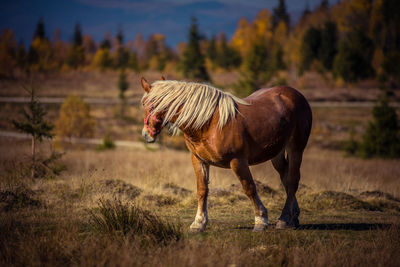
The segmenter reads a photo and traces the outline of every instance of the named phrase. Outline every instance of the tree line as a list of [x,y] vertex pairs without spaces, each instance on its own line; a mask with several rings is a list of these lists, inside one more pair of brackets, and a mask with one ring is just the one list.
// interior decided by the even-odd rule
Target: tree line
[[298,22],[292,23],[284,0],[279,0],[277,6],[271,11],[267,9],[260,10],[252,22],[244,18],[240,19],[232,37],[229,40],[224,32],[208,37],[201,33],[196,19],[192,18],[187,41],[179,43],[174,49],[166,45],[166,36],[157,33],[150,35],[146,40],[140,33],[134,40],[126,41],[123,32],[120,28],[114,37],[108,32],[100,43],[96,43],[90,35],[84,34],[80,23],[75,24],[72,41],[64,42],[60,37],[60,30],[56,31],[51,39],[47,36],[43,19],[39,19],[33,35],[32,43],[27,47],[21,42],[17,43],[13,32],[8,29],[3,29],[0,36],[0,76],[12,76],[16,70],[45,72],[84,69],[130,69],[136,71],[149,69],[167,72],[173,70],[178,70],[187,78],[198,80],[210,80],[210,72],[218,70],[226,71],[237,70],[242,74],[238,84],[243,88],[243,93],[248,93],[269,81],[276,72],[285,70],[302,75],[308,71],[331,74],[336,79],[345,82],[356,82],[360,80],[373,78],[386,86],[399,87],[400,80],[400,2],[395,0],[343,0],[333,5],[324,0],[312,11],[306,6]]

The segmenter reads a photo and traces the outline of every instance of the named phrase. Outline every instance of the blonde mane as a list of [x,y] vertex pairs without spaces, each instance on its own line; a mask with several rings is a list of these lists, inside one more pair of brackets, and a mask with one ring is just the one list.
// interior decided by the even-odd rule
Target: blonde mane
[[209,85],[191,82],[175,81],[168,81],[157,81],[152,84],[152,88],[149,93],[145,93],[143,97],[144,105],[151,103],[153,107],[152,114],[162,111],[166,111],[163,125],[168,124],[172,118],[178,115],[174,124],[175,128],[183,125],[187,128],[191,128],[197,130],[206,124],[212,117],[218,105],[219,115],[218,128],[222,129],[231,118],[235,118],[238,112],[236,103],[249,104],[243,100]]

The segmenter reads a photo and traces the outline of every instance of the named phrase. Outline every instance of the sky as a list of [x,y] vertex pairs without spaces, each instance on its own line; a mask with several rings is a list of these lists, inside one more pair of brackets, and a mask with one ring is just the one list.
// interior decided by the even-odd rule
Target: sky
[[[191,16],[195,16],[198,20],[200,32],[208,36],[224,31],[230,39],[240,18],[245,17],[251,22],[259,10],[265,8],[272,10],[278,4],[278,0],[150,0],[146,1],[132,0],[0,0],[0,28],[12,29],[16,36],[17,41],[22,40],[26,45],[30,44],[39,16],[44,19],[46,34],[51,39],[56,29],[60,29],[62,39],[66,41],[72,40],[74,25],[78,22],[80,23],[84,34],[89,34],[98,42],[103,39],[107,30],[114,36],[120,27],[126,40],[134,40],[137,33],[142,33],[146,38],[153,33],[160,33],[165,35],[167,44],[173,47],[178,43],[187,39]],[[319,4],[321,0],[286,0],[286,4],[293,21],[297,20],[307,4],[312,8]],[[330,0],[331,4],[335,0]]]

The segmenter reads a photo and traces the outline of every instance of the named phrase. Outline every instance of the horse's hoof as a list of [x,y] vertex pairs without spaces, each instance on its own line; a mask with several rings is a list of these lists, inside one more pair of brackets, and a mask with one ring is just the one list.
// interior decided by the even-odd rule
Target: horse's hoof
[[278,220],[276,224],[276,227],[274,228],[279,229],[285,229],[289,228],[288,222],[287,224],[286,222],[282,220]]
[[205,228],[190,228],[189,231],[191,233],[200,233],[205,231]]
[[276,222],[276,227],[274,228],[279,229],[287,229],[294,228],[298,227],[298,220],[297,223],[294,223],[290,224],[282,220],[278,220],[277,224]]
[[266,230],[268,226],[269,225],[263,224],[256,224],[253,229],[252,231],[255,232],[262,232]]

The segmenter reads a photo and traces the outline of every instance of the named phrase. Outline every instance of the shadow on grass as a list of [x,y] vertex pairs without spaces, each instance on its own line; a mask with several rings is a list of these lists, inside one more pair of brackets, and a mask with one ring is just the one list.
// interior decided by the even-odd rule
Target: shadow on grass
[[[362,231],[373,230],[384,229],[388,229],[392,226],[394,225],[390,224],[376,223],[328,223],[326,224],[304,224],[299,226],[294,230],[339,230]],[[253,229],[253,227],[245,226],[234,227],[235,230],[249,230]],[[268,228],[269,229],[275,229],[275,224],[270,224]]]
[[382,229],[386,229],[390,228],[393,224],[371,223],[330,223],[326,224],[303,224],[296,228],[298,230],[345,230],[360,231],[373,230]]

